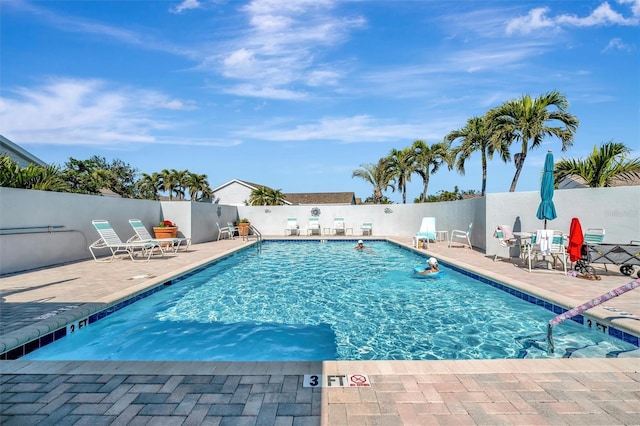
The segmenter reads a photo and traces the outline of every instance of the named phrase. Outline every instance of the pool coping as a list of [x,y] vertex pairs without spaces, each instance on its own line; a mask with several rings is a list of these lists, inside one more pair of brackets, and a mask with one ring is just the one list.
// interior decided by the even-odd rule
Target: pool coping
[[[258,243],[254,241],[230,250],[228,252],[207,257],[199,261],[158,276],[149,281],[133,285],[129,287],[62,313],[34,324],[0,336],[0,354],[4,354],[2,359],[15,360],[16,355],[28,353],[66,335],[66,326],[79,324],[91,317],[107,311],[119,305],[133,303],[137,297],[144,297],[160,289],[177,278],[183,279],[202,268],[220,261]],[[455,259],[438,254],[440,260],[462,270],[467,275],[480,277],[546,301],[563,309],[567,310],[582,303],[571,298],[555,293],[485,270],[478,272],[474,271],[475,267]],[[588,314],[582,313],[582,317],[591,319],[598,324],[603,323],[609,331],[612,327],[636,338],[634,342],[615,336],[611,336],[636,345],[640,334],[640,321],[632,318],[610,318],[612,313],[598,306],[589,310]],[[368,241],[386,241],[427,257],[429,253],[391,237],[371,237]],[[265,241],[291,241],[293,240],[274,237],[264,237]],[[355,241],[359,238],[343,239],[320,238],[324,240],[339,241]],[[318,240],[318,238],[295,239],[294,241]],[[563,312],[551,309],[558,314]]]

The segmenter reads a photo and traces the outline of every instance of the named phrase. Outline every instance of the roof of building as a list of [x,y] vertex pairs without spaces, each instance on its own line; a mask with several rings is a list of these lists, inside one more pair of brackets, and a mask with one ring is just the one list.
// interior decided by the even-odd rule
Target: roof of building
[[[566,189],[585,188],[589,187],[585,179],[578,175],[571,175],[564,178],[558,185],[558,189]],[[630,177],[626,179],[622,178],[617,178],[613,179],[610,186],[614,187],[627,186],[636,186],[640,185],[640,173],[632,173]]]
[[0,135],[0,153],[7,153],[12,160],[17,162],[22,166],[26,166],[30,163],[42,166],[48,166],[45,162],[22,148],[2,135]]
[[356,204],[354,192],[326,192],[324,193],[288,193],[284,194],[287,201],[294,205],[304,205],[327,204]]

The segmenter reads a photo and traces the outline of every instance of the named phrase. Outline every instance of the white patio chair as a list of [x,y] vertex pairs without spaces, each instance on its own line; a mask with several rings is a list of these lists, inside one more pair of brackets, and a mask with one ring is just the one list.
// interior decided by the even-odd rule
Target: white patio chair
[[361,226],[361,233],[363,236],[366,235],[372,235],[372,222],[363,222]]
[[231,238],[230,232],[228,227],[224,228],[221,228],[218,222],[216,224],[218,231],[218,235],[217,239],[218,241],[226,236],[227,238]]
[[[518,246],[518,242],[517,238],[513,235],[512,228],[507,225],[498,225],[494,232],[494,237],[498,239],[500,247],[504,247],[507,248],[507,253],[509,261],[511,258],[511,248]],[[498,257],[497,251],[494,257],[494,263]]]
[[307,235],[321,235],[322,231],[319,219],[318,217],[311,217],[308,224],[307,231]]
[[531,243],[526,246],[525,253],[525,260],[527,261],[529,273],[532,269],[532,261],[534,265],[539,261],[539,256],[542,256],[544,261],[546,256],[550,256],[553,260],[554,270],[559,259],[563,265],[563,269],[566,275],[567,261],[568,259],[564,244],[564,235],[561,231],[549,230],[539,230],[531,238]]
[[470,249],[472,249],[472,245],[470,241],[470,231],[471,233],[473,223],[470,223],[466,231],[460,230],[452,230],[451,233],[449,243],[449,247],[451,247],[451,243],[452,243],[454,238],[460,239],[462,240],[466,240],[466,242],[469,246]]
[[287,224],[285,228],[285,235],[300,235],[300,230],[299,226],[297,222],[297,218],[288,218],[287,220]]
[[332,231],[333,234],[338,235],[346,235],[346,226],[343,217],[335,217],[334,219],[334,223]]

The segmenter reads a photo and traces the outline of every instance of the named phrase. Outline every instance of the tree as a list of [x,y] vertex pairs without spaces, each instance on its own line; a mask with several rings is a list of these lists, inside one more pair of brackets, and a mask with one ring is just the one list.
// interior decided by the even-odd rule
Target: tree
[[202,174],[188,173],[187,180],[187,186],[189,189],[189,193],[191,201],[200,201],[211,196],[212,194],[212,190],[209,185],[206,174]]
[[449,154],[449,144],[446,142],[433,143],[430,147],[423,140],[415,140],[411,147],[415,161],[415,172],[423,179],[423,190],[420,199],[426,200],[430,174],[435,174],[443,163],[447,162]]
[[459,140],[461,144],[452,150],[452,157],[455,163],[455,167],[460,174],[465,175],[465,163],[472,153],[477,151],[481,152],[482,181],[481,196],[485,196],[486,192],[487,172],[487,158],[492,160],[494,153],[498,153],[505,163],[510,160],[509,146],[502,138],[492,138],[490,127],[487,124],[485,117],[473,117],[467,121],[466,125],[460,129],[452,131],[444,137],[449,144]]
[[155,172],[150,175],[143,172],[141,179],[136,182],[136,188],[138,192],[138,197],[145,199],[158,200],[159,196],[161,180],[160,175]]
[[392,176],[388,169],[384,159],[380,159],[378,163],[364,164],[360,165],[361,169],[354,170],[351,178],[358,177],[365,180],[373,186],[373,191],[372,200],[374,204],[379,204],[383,203],[383,192],[389,188],[393,189],[393,187],[390,183],[392,179]]
[[87,160],[80,160],[70,157],[62,172],[63,177],[70,188],[70,192],[93,194],[99,194],[101,189],[108,189],[118,194],[123,197],[132,198],[135,194],[135,177],[138,171],[128,164],[116,159],[110,163],[103,157],[93,156]]
[[573,144],[573,136],[578,127],[579,121],[575,116],[567,112],[568,104],[566,97],[557,91],[553,91],[532,100],[531,95],[524,95],[518,99],[508,101],[502,105],[490,111],[487,117],[492,130],[493,137],[499,138],[505,143],[510,144],[516,141],[521,141],[521,152],[514,155],[516,170],[509,192],[514,192],[527,155],[528,150],[539,147],[543,139],[548,136],[560,138],[562,145],[562,151]]
[[608,187],[617,181],[631,180],[640,177],[640,159],[636,158],[628,159],[627,156],[632,150],[624,144],[611,141],[602,145],[598,149],[595,145],[592,154],[584,160],[581,158],[577,160],[573,159],[563,159],[555,164],[554,172],[554,176],[556,184],[560,183],[564,178],[574,175],[582,177],[586,182],[589,187]]
[[169,194],[169,199],[172,200],[174,195],[179,193],[180,189],[179,183],[177,181],[177,175],[176,177],[177,170],[173,169],[169,170],[164,168],[159,174],[160,181],[159,188]]
[[263,206],[283,205],[285,200],[284,194],[278,189],[273,189],[263,186],[253,190],[250,196],[249,204],[253,206]]
[[52,165],[43,166],[30,164],[26,167],[20,167],[18,163],[10,159],[9,155],[2,155],[0,158],[0,186],[5,187],[61,192],[69,189],[63,178],[59,167]]
[[387,167],[396,183],[397,189],[402,192],[402,196],[403,204],[406,204],[406,191],[407,185],[411,180],[411,176],[416,170],[413,152],[410,147],[402,150],[392,149],[391,151],[385,160]]

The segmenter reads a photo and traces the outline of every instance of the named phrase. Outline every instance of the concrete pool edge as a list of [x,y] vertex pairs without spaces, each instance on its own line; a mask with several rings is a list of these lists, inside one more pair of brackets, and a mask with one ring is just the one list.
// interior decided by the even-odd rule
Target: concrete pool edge
[[24,360],[0,361],[0,375],[56,374],[81,375],[91,374],[182,375],[285,375],[362,373],[372,375],[419,375],[423,374],[436,375],[464,374],[539,373],[554,373],[570,371],[578,371],[584,373],[628,372],[637,374],[639,367],[637,358],[559,358],[557,359],[514,359],[468,360],[370,361],[284,361],[270,362],[164,361],[34,361]]

